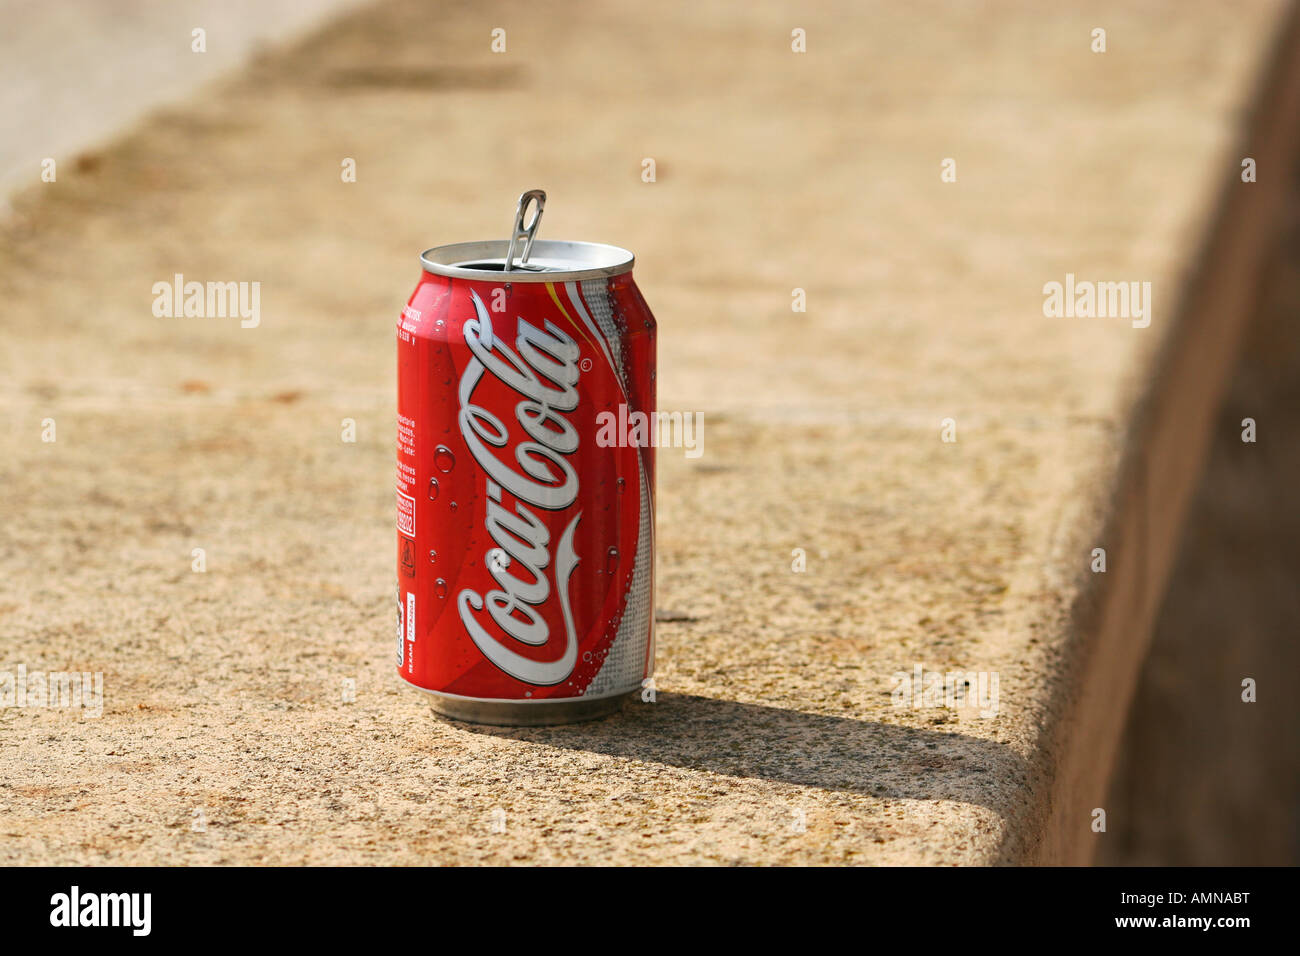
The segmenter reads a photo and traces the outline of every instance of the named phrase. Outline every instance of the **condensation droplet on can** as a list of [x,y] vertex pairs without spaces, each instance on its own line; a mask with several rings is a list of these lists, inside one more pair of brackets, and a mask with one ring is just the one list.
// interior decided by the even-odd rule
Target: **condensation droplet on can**
[[450,511],[454,512],[458,509],[458,505],[455,501],[451,501],[449,505]]
[[617,490],[620,492],[624,492],[626,483],[624,478],[620,477],[617,480]]
[[442,473],[448,473],[455,467],[455,458],[451,450],[444,445],[440,445],[436,448],[434,460],[435,465]]
[[441,599],[444,599],[447,595],[448,588],[444,579],[438,578],[435,582],[435,586],[434,588],[436,596]]
[[611,573],[617,568],[619,556],[619,550],[615,547],[609,547],[607,554],[607,570]]
[[432,501],[437,499],[440,491],[439,484],[436,478],[431,477],[429,481],[428,492],[428,498]]
[[437,558],[436,550],[430,549],[429,553],[429,557],[430,563],[436,563],[436,556]]

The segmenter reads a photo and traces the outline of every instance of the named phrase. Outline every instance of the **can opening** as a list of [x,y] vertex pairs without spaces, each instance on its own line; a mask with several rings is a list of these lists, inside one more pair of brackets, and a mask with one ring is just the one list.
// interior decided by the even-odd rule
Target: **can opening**
[[517,258],[509,273],[503,268],[509,244],[506,239],[452,244],[427,250],[420,256],[425,271],[438,275],[484,280],[484,273],[501,274],[512,282],[568,282],[617,275],[631,271],[634,261],[633,255],[625,249],[597,243],[539,239],[534,242],[528,263],[521,265]]
[[[483,261],[481,262],[468,262],[456,264],[459,268],[498,272],[505,272],[504,261]],[[516,263],[511,271],[543,272],[550,271],[560,271],[555,268],[533,264],[520,265]]]

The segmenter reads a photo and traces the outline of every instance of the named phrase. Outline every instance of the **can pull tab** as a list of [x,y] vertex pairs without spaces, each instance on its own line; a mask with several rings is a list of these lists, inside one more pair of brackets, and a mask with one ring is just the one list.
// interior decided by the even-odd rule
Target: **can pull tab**
[[[525,268],[540,221],[546,199],[545,190],[533,189],[522,193],[519,198],[503,271],[508,272],[513,270],[517,243],[522,239],[523,243],[518,268]],[[524,223],[525,217],[530,205],[535,206],[531,222],[526,227]]]

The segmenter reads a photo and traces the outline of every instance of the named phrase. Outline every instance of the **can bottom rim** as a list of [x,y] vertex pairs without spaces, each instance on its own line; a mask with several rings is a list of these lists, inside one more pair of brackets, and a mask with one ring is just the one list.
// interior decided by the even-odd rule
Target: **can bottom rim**
[[432,709],[438,715],[466,722],[500,726],[542,726],[574,723],[597,719],[620,711],[636,690],[625,690],[599,696],[533,700],[507,700],[472,698],[435,691],[420,686],[399,675],[399,679],[408,686],[422,692],[430,697]]

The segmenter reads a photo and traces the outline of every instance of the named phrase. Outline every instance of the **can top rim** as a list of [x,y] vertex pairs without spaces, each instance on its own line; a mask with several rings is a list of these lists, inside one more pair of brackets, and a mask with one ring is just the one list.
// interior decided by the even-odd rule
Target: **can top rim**
[[515,282],[563,282],[608,277],[630,272],[634,263],[634,256],[630,251],[616,246],[578,241],[539,239],[533,243],[528,262],[522,267],[516,263],[508,273],[503,270],[510,240],[492,240],[458,243],[434,247],[423,252],[420,257],[424,270],[435,275],[482,281]]

